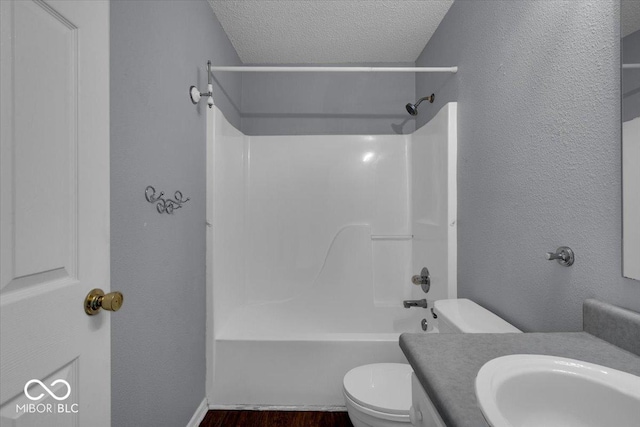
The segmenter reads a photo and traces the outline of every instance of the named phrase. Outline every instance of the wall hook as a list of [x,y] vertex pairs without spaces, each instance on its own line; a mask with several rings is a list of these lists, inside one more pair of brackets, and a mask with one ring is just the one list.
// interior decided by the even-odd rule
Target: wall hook
[[562,246],[557,249],[555,253],[551,252],[546,252],[546,260],[556,260],[560,265],[568,267],[574,263],[575,259],[575,255],[572,249],[566,246]]

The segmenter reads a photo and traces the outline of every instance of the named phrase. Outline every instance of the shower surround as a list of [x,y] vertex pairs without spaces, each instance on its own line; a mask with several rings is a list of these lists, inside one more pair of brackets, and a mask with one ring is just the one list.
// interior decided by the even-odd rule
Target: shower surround
[[[447,104],[432,121],[411,135],[341,135],[247,136],[235,129],[215,106],[208,117],[208,201],[207,205],[208,325],[208,374],[207,395],[210,407],[262,406],[299,407],[343,407],[341,382],[345,372],[358,365],[377,362],[405,362],[398,345],[399,333],[420,330],[420,321],[429,314],[427,310],[402,308],[402,300],[426,297],[431,300],[456,297],[456,103]],[[432,274],[432,286],[428,295],[412,284],[409,277],[426,265]]]

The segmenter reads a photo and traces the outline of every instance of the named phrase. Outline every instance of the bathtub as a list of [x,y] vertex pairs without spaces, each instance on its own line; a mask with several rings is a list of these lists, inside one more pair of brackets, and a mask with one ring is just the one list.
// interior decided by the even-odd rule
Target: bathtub
[[[327,316],[320,310],[298,304],[286,308],[273,303],[261,306],[250,306],[239,309],[215,342],[214,407],[225,408],[270,407],[304,409],[343,410],[342,378],[351,369],[362,364],[388,362],[407,363],[398,345],[399,335],[404,332],[422,332],[421,323],[422,318],[432,319],[430,309],[394,307],[377,308],[362,316],[358,309],[348,320],[343,316]],[[322,332],[340,329],[344,332]],[[396,319],[388,324],[389,319]]]
[[[246,136],[232,126],[215,106],[207,115],[207,398],[211,408],[304,408],[344,410],[341,381],[346,372],[359,365],[386,362],[407,363],[397,343],[402,332],[422,332],[421,319],[433,320],[429,309],[402,307],[402,300],[456,298],[456,104],[447,104],[430,122],[411,135],[322,135]],[[411,283],[411,275],[428,266],[432,281],[428,296]]]
[[[407,363],[398,344],[400,333],[421,331],[421,320],[432,313],[429,309],[418,308],[404,309],[402,299],[425,298],[425,294],[404,276],[405,267],[400,269],[399,280],[389,280],[387,292],[376,292],[380,288],[372,287],[375,255],[370,226],[348,226],[339,231],[330,247],[324,264],[316,278],[297,287],[298,293],[281,301],[253,302],[241,301],[231,310],[227,305],[227,317],[219,318],[214,341],[214,375],[210,401],[215,408],[283,408],[344,409],[342,390],[342,377],[351,369],[362,364],[388,362]],[[264,284],[270,289],[277,289],[277,284]],[[398,243],[409,246],[410,242],[402,241]]]

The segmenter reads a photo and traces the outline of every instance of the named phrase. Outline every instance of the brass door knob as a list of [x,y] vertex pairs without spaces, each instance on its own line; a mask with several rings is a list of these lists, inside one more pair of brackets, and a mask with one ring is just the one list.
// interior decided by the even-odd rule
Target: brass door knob
[[118,311],[121,307],[123,303],[123,294],[120,292],[111,292],[105,295],[101,289],[93,289],[86,297],[84,303],[84,308],[87,315],[96,315],[100,310],[102,308],[109,311]]

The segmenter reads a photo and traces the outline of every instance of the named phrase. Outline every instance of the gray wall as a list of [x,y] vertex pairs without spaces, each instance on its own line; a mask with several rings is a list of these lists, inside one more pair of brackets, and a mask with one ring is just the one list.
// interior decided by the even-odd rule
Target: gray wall
[[[206,89],[206,60],[210,59],[219,64],[240,64],[239,60],[206,0],[192,1],[111,1],[111,213],[112,289],[122,290],[126,299],[123,308],[112,316],[112,426],[179,426],[187,423],[205,395],[205,127],[205,107],[192,105],[188,96],[188,87],[193,84]],[[143,197],[147,184],[169,194],[179,190],[192,199],[173,215],[160,215]],[[223,83],[227,96],[216,87],[216,102],[237,127],[240,122],[239,114],[232,104],[239,105],[241,80],[238,76],[228,75]]]
[[[406,112],[404,105],[415,100],[415,79],[412,73],[244,73],[242,79],[242,131],[249,135],[298,135],[321,134],[387,134],[410,133],[415,130],[415,119]],[[401,64],[340,64],[337,66],[414,66],[414,63]]]
[[[416,76],[417,94],[436,92],[436,104],[419,117],[421,126],[446,102],[459,101],[458,218],[458,276],[460,297],[470,297],[526,331],[581,330],[583,299],[593,297],[640,312],[640,282],[621,277],[621,223],[620,42],[617,1],[456,1],[417,61],[418,66],[460,66],[457,76]],[[569,269],[544,259],[544,253],[564,244],[575,249],[577,260]]]
[[[634,69],[623,71],[623,120],[628,121],[640,116],[640,70]],[[623,38],[623,43],[622,54],[624,63],[640,63],[640,31],[637,31]]]

